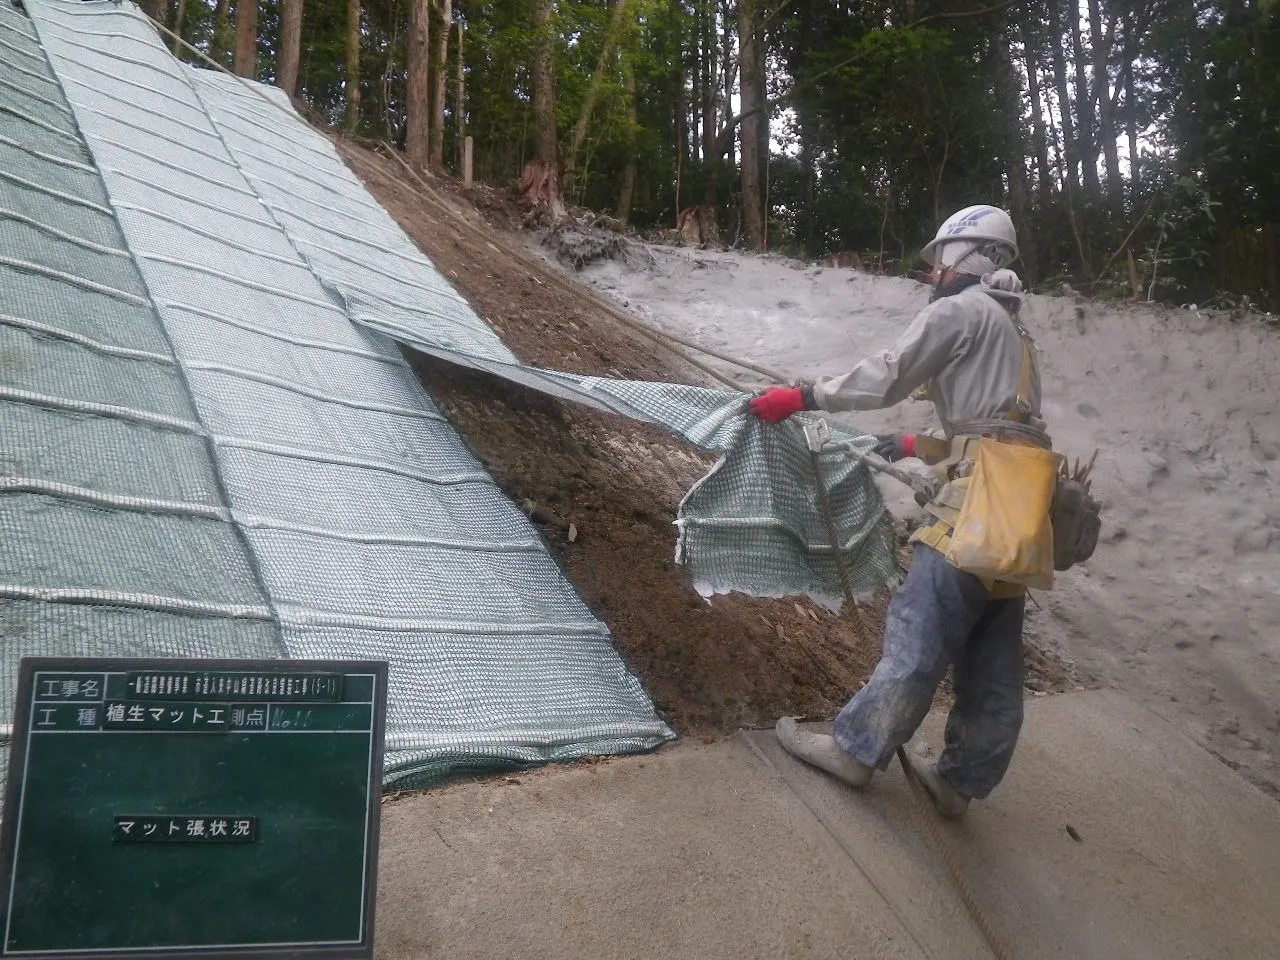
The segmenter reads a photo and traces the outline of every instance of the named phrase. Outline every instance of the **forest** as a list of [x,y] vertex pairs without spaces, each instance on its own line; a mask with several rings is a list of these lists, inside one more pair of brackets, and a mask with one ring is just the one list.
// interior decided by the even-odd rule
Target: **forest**
[[1019,272],[1037,290],[1071,288],[1088,295],[1280,311],[1280,0],[570,0],[143,0],[142,10],[183,41],[167,37],[177,55],[196,63],[208,58],[244,77],[279,85],[312,121],[401,146],[413,165],[458,173],[466,137],[472,140],[476,180],[501,187],[516,185],[558,214],[565,203],[605,213],[639,230],[670,229],[685,221],[700,225],[702,239],[809,258],[851,252],[871,271],[906,275],[920,266],[914,255],[948,213],[968,203],[996,203],[1011,211],[1022,243]]

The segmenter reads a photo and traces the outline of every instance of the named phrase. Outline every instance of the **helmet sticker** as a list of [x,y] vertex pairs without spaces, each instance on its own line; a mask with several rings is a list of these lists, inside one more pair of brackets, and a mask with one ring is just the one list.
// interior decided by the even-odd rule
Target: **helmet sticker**
[[977,226],[979,221],[994,211],[989,207],[974,212],[951,225],[947,231],[947,236],[952,236],[963,233]]

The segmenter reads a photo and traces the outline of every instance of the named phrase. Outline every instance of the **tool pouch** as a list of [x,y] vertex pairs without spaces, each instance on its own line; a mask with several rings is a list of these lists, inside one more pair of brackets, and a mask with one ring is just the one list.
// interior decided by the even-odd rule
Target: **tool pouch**
[[976,463],[945,557],[953,566],[980,577],[1042,589],[1051,589],[1055,557],[1055,543],[1051,515],[1058,478],[1060,455],[1032,446],[983,438],[978,443]]
[[1053,561],[1055,570],[1064,571],[1076,564],[1088,560],[1095,550],[1100,530],[1100,514],[1101,506],[1090,494],[1086,486],[1074,479],[1060,477],[1056,487],[1051,510],[1054,552]]

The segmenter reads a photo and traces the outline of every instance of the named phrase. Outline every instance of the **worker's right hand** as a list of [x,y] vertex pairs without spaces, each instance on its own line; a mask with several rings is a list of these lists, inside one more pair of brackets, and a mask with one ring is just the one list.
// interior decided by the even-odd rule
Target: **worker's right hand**
[[749,410],[758,417],[768,423],[777,423],[806,408],[803,388],[798,386],[794,387],[771,386],[749,402]]
[[908,434],[885,434],[876,436],[877,443],[870,451],[889,462],[893,462],[916,455],[916,436]]

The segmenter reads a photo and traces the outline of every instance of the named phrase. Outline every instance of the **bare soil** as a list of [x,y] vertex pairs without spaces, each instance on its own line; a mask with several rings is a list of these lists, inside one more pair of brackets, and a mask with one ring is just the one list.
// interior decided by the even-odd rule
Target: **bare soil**
[[[709,457],[652,427],[549,397],[494,377],[406,350],[425,385],[502,488],[529,513],[589,608],[610,627],[622,657],[647,688],[663,718],[683,735],[715,736],[743,726],[772,725],[781,714],[828,718],[864,683],[879,656],[887,592],[868,605],[834,616],[806,600],[752,598],[736,594],[704,600],[689,587],[673,561],[676,508],[683,494],[711,466]],[[459,216],[501,236],[526,218],[507,194],[484,187],[462,192],[451,179],[430,178],[428,195],[397,161],[343,138],[338,148],[367,187],[517,356],[527,363],[567,371],[625,378],[703,383],[704,375],[605,317],[590,301],[562,289],[540,271],[516,262],[495,243],[459,222]],[[1029,687],[1043,690],[1062,689],[1071,682],[1060,662],[1028,646]],[[454,213],[441,213],[439,199],[452,203]]]

